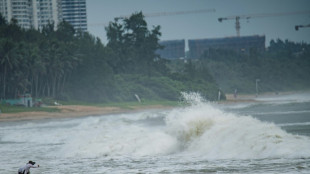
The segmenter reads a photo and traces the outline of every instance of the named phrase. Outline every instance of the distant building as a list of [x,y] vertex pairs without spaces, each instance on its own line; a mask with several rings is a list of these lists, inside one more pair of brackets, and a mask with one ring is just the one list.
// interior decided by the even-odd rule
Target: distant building
[[28,9],[31,3],[30,2],[26,0],[22,1],[6,0],[0,0],[0,12],[3,17],[8,21],[12,21],[10,20],[14,17],[18,21],[21,26],[25,28],[29,28],[31,25],[30,26],[31,18],[28,16],[32,14],[28,11]]
[[87,31],[86,6],[86,0],[0,0],[0,12],[3,17],[9,22],[14,18],[21,27],[27,29],[33,28],[38,29],[42,29],[46,25],[50,23],[54,23],[55,29],[60,21],[64,20],[71,24],[76,29],[80,29],[83,31]]
[[158,43],[164,47],[162,50],[158,50],[157,52],[162,58],[169,59],[173,59],[184,58],[185,56],[185,40],[171,40],[167,41],[162,41]]
[[15,18],[21,26],[25,28],[29,28],[31,27],[31,23],[32,21],[30,16],[32,15],[30,11],[28,10],[30,5],[32,5],[32,3],[27,0],[20,1],[12,0],[0,0],[0,12],[4,18],[8,21],[11,21],[12,18]]
[[207,39],[202,39],[190,40],[188,41],[189,51],[189,58],[200,58],[204,52],[209,50],[210,49],[226,49],[233,50],[237,52],[241,52],[248,53],[251,49],[255,49],[258,51],[264,51],[265,49],[265,36],[260,36],[256,35],[254,36],[230,37],[221,38]]
[[87,24],[86,5],[86,0],[61,0],[61,15],[62,19],[66,21],[71,24],[74,28],[76,30],[87,31]]
[[58,1],[60,0],[39,0],[41,1],[35,0],[0,0],[0,12],[5,19],[9,22],[14,18],[15,19],[16,19],[18,24],[23,28],[28,29],[32,28],[39,29],[48,24],[49,23],[53,23],[58,24],[59,20],[59,10]]
[[29,0],[30,2],[32,1],[32,8],[28,9],[31,11],[32,9],[32,17],[33,25],[35,29],[41,29],[48,24],[54,23],[54,28],[56,29],[58,24],[62,19],[60,15],[59,0]]

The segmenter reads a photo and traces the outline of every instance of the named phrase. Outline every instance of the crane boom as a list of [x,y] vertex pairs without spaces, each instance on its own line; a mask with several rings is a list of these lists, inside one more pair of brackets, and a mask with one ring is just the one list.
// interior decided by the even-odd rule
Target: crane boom
[[218,21],[221,22],[225,20],[230,20],[235,19],[235,28],[236,30],[237,36],[240,36],[240,27],[241,29],[240,23],[240,19],[260,18],[269,17],[286,16],[291,15],[295,15],[310,14],[310,11],[296,11],[294,12],[273,13],[268,13],[254,14],[242,15],[230,16],[218,18]]
[[300,29],[298,28],[301,28],[310,27],[310,24],[306,25],[296,25],[295,28],[296,31]]
[[[208,13],[212,13],[216,11],[214,8],[212,9],[203,9],[197,10],[183,11],[167,12],[150,13],[144,14],[145,17],[154,17],[169,16],[182,15],[193,14]],[[107,25],[102,23],[97,23],[95,24],[88,24],[88,26],[96,26]],[[132,15],[121,15],[123,16],[119,16],[118,18],[128,18]]]
[[[150,13],[144,14],[145,17],[153,17],[168,16],[181,15],[190,14],[207,13],[211,13],[217,11],[214,9],[199,9],[201,10],[197,10],[183,11],[167,12]],[[128,18],[132,15],[123,15],[125,16],[120,16],[120,18]]]

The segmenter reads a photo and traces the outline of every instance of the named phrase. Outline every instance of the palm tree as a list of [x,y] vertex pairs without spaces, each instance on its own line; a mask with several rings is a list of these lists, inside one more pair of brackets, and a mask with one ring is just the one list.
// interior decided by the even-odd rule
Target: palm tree
[[3,87],[2,91],[3,90],[2,96],[5,100],[6,98],[7,82],[8,72],[13,72],[13,67],[18,64],[15,53],[16,53],[16,47],[14,43],[10,40],[0,40],[0,63],[3,70],[2,75]]

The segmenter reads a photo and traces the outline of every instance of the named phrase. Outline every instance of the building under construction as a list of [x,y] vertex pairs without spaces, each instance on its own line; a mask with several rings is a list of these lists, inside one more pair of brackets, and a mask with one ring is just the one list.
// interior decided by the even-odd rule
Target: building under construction
[[265,36],[253,35],[255,36],[229,37],[222,38],[204,39],[188,40],[189,52],[189,58],[200,58],[204,53],[204,52],[209,50],[210,49],[226,49],[233,50],[239,53],[249,53],[250,49],[254,49],[260,52],[265,50]]
[[162,41],[158,43],[165,48],[162,49],[157,51],[157,53],[162,57],[160,58],[171,59],[184,58],[185,56],[185,40],[171,40],[167,41]]

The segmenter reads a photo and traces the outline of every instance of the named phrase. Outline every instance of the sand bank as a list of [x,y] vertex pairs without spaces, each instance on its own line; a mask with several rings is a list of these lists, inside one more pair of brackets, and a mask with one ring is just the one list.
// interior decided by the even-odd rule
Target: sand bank
[[143,106],[139,106],[131,107],[130,109],[126,109],[118,107],[99,107],[93,106],[71,105],[64,105],[62,106],[48,106],[50,107],[57,108],[61,111],[57,112],[30,112],[8,113],[1,113],[0,116],[0,122],[9,121],[33,120],[52,118],[67,118],[76,117],[91,116],[95,116],[113,114],[126,113],[131,112],[135,112],[150,109],[161,109],[172,108],[168,106],[159,105]]
[[[0,113],[0,122],[9,121],[32,120],[52,118],[69,118],[74,117],[91,116],[95,116],[113,114],[126,113],[131,112],[135,112],[144,110],[157,109],[165,109],[174,108],[171,106],[158,105],[138,106],[133,106],[129,108],[131,109],[126,109],[118,107],[98,107],[94,106],[72,105],[65,105],[61,106],[48,106],[51,107],[57,108],[61,111],[57,112],[31,112],[9,113]],[[261,102],[263,101],[258,101],[255,94],[239,94],[236,99],[233,94],[226,94],[227,100],[219,102],[219,104],[225,104],[244,103]],[[296,92],[282,92],[281,94],[269,93],[264,93],[259,95],[258,98],[263,97],[270,97],[275,96],[288,95],[298,93]]]

